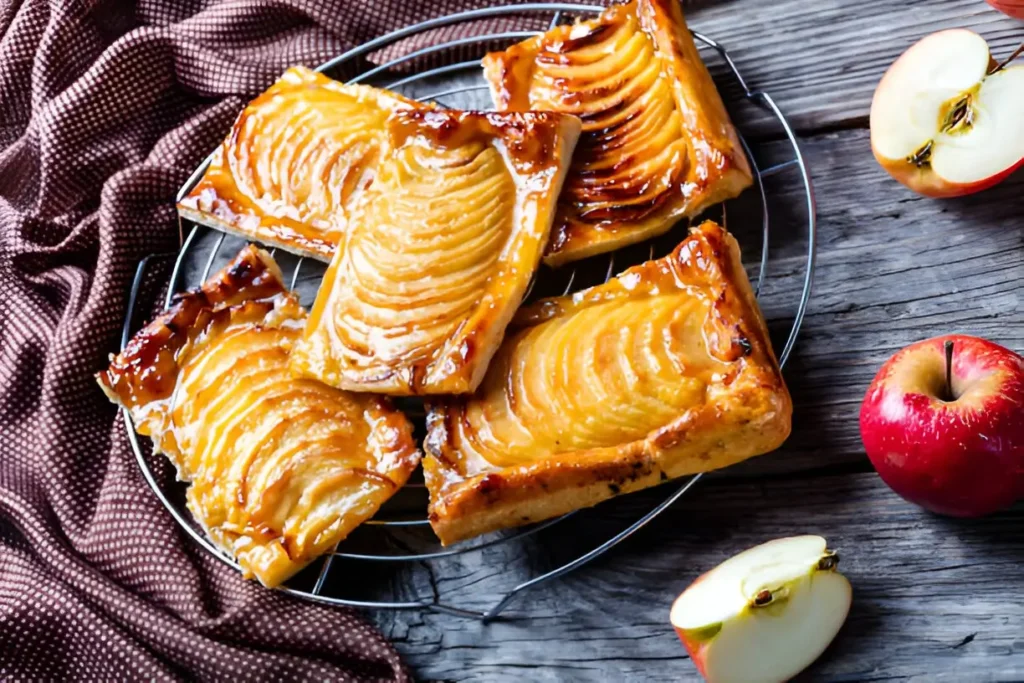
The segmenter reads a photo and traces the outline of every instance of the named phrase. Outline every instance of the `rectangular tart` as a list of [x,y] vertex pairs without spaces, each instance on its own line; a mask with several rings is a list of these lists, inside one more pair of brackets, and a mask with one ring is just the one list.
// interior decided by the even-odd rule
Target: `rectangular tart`
[[496,108],[501,111],[549,110],[577,115],[584,127],[565,183],[544,261],[553,266],[612,250],[662,234],[681,218],[695,216],[712,205],[736,196],[752,182],[751,170],[736,132],[684,20],[679,0],[639,0],[607,8],[597,19],[559,27],[484,58],[484,67]]
[[430,521],[439,538],[446,544],[494,530],[543,520],[677,477],[721,468],[779,447],[790,433],[792,405],[733,237],[711,221],[695,228],[671,255],[631,268],[604,284],[569,296],[543,300],[519,310],[477,393],[430,402],[424,471],[430,498]]
[[247,578],[254,576],[266,586],[276,586],[333,547],[369,517],[404,484],[420,459],[408,420],[382,397],[350,394],[309,379],[296,378],[287,370],[287,356],[302,330],[306,317],[295,296],[285,291],[278,267],[268,254],[251,245],[199,288],[176,296],[170,308],[138,333],[96,378],[109,399],[128,410],[138,433],[152,437],[156,452],[163,452],[176,466],[179,479],[189,482],[186,505],[214,543],[236,559]]

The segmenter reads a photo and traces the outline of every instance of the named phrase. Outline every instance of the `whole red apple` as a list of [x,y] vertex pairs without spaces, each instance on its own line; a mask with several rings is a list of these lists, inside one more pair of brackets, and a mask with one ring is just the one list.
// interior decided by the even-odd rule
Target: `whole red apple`
[[883,480],[900,496],[936,513],[962,517],[981,516],[1007,507],[1024,495],[1024,358],[1010,350],[980,338],[952,334],[923,341],[904,348],[886,362],[874,379],[861,406],[860,429],[867,455]]

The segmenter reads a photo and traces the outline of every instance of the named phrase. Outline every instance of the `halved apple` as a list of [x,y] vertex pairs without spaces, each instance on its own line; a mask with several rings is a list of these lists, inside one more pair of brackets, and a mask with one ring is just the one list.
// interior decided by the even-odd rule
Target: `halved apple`
[[880,164],[897,180],[921,194],[936,197],[948,197],[974,193],[1000,182],[1024,162],[1024,66],[997,66],[983,37],[967,29],[948,29],[929,35],[905,51],[888,70],[875,91],[870,113],[870,133],[873,152]]
[[784,681],[794,676],[817,659],[833,639],[846,619],[853,592],[848,580],[836,571],[839,557],[827,548],[821,536],[805,535],[770,541],[736,555],[700,577],[679,596],[671,609],[670,620],[699,671],[709,681],[731,683]]

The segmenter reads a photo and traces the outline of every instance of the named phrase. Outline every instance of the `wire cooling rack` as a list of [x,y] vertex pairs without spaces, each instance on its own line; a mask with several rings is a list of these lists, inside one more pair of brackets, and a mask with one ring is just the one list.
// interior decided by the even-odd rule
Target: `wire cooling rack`
[[[445,34],[437,29],[491,19],[513,26],[512,17],[536,27],[549,18],[549,27],[597,14],[602,8],[577,4],[536,3],[460,12],[412,25],[363,44],[321,65],[317,70],[344,81],[368,83],[381,86],[420,100],[463,109],[492,108],[478,60],[484,53],[536,35],[541,31],[503,31],[432,43],[431,38]],[[377,609],[425,609],[488,621],[498,616],[518,594],[563,575],[600,556],[639,530],[681,498],[702,477],[692,476],[646,514],[586,552],[511,588],[493,606],[484,610],[467,609],[444,602],[439,595],[403,600],[378,600],[334,594],[330,577],[337,560],[408,566],[481,551],[497,545],[515,542],[561,523],[573,514],[524,528],[492,534],[447,548],[439,547],[425,516],[426,494],[421,480],[413,481],[357,532],[364,534],[363,542],[354,544],[351,537],[311,569],[277,590],[300,598],[328,604]],[[712,38],[692,32],[705,59],[717,59],[739,90],[739,99],[764,110],[777,120],[792,151],[791,159],[764,169],[759,168],[744,139],[743,144],[755,175],[755,197],[760,203],[760,258],[750,266],[758,295],[762,291],[769,265],[770,210],[764,179],[779,173],[798,173],[804,192],[807,243],[802,288],[778,361],[784,366],[794,346],[810,295],[815,253],[815,198],[808,172],[793,130],[769,94],[749,87],[726,50]],[[140,262],[130,295],[121,345],[127,344],[142,307],[138,298],[150,263],[160,258],[175,258],[165,306],[176,292],[196,286],[232,257],[245,241],[182,219],[179,252],[171,255],[151,255]],[[573,292],[604,281],[626,267],[669,252],[686,231],[682,225],[659,239],[554,271],[542,267],[531,287],[532,297]],[[171,515],[195,542],[233,567],[239,566],[206,538],[183,505],[182,485],[158,474],[167,471],[135,433],[128,413],[124,413],[128,436],[145,479]],[[311,305],[325,268],[322,263],[271,250],[305,306]],[[366,58],[400,48],[406,38],[415,48],[377,65]],[[179,193],[179,200],[197,183],[210,162],[209,157],[193,174]],[[422,422],[422,402],[406,401],[401,405],[411,417]],[[728,225],[726,204],[709,212],[724,225]],[[391,542],[393,533],[401,535],[401,542]],[[461,62],[471,52],[476,58]],[[741,104],[726,97],[728,105]]]

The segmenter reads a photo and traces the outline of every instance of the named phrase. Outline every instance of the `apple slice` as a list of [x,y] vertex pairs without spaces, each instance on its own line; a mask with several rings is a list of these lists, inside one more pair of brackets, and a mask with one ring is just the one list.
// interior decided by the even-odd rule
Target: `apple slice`
[[919,193],[935,197],[951,197],[976,192],[1000,182],[1024,162],[1024,66],[1006,66],[997,68],[984,38],[967,29],[949,29],[926,36],[902,54],[886,73],[876,89],[870,110],[870,133],[873,152],[880,164],[897,180]]
[[826,540],[819,536],[806,535],[773,540],[740,553],[700,577],[679,596],[671,609],[670,620],[699,671],[708,681],[734,683],[788,680],[812,663],[826,648],[844,623],[851,603],[852,591],[848,580],[836,571],[839,556],[826,548]]

